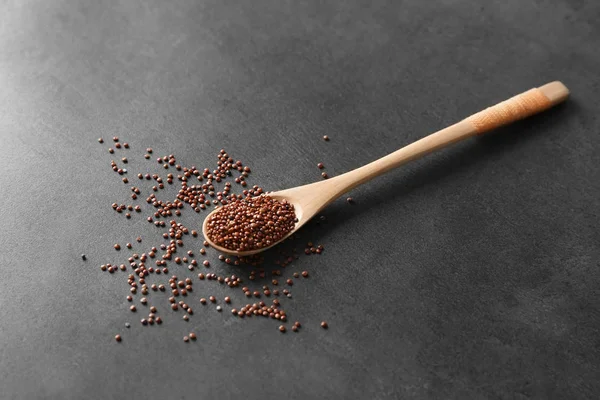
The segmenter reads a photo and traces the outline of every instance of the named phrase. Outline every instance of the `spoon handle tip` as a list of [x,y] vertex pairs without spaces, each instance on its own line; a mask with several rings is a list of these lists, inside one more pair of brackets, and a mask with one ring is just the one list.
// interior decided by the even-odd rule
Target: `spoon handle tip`
[[561,82],[555,81],[538,88],[534,88],[513,97],[479,112],[465,119],[475,127],[477,133],[481,134],[541,112],[546,110],[563,101],[568,97],[569,91]]

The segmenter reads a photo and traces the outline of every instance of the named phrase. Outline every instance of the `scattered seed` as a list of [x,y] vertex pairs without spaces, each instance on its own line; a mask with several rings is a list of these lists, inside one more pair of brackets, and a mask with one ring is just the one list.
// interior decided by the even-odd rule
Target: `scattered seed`
[[323,138],[323,140],[328,141],[331,139],[326,135],[324,135]]
[[116,336],[115,334],[115,339],[117,342],[121,342],[122,340],[121,335],[117,334]]
[[[177,249],[183,246],[184,237],[189,233],[194,237],[201,236],[197,230],[189,230],[181,224],[169,219],[181,215],[184,204],[188,204],[196,213],[214,206],[219,206],[220,217],[212,219],[210,240],[226,248],[247,250],[268,247],[280,240],[294,228],[297,221],[293,205],[285,201],[277,201],[264,194],[264,190],[256,185],[252,186],[245,181],[251,170],[221,150],[216,170],[183,167],[177,163],[173,154],[156,160],[166,168],[172,166],[179,172],[167,174],[167,183],[172,184],[176,178],[181,182],[181,188],[174,202],[157,199],[157,192],[164,187],[162,178],[156,174],[136,174],[140,180],[156,180],[155,185],[146,200],[154,209],[146,219],[166,231],[166,242],[141,255],[133,254],[128,258],[132,271],[128,279],[131,293],[136,294],[138,289],[144,295],[157,290],[166,291],[166,284],[146,284],[149,274],[168,274],[167,262],[171,260],[192,270],[199,264],[191,250],[185,250],[183,255],[177,254]],[[271,318],[286,322],[288,317],[276,297],[271,305],[259,300],[273,296],[279,296],[279,290],[265,285],[252,291],[245,286],[242,290],[247,297],[255,296],[257,303],[231,309],[232,314],[241,318],[256,316]],[[193,283],[190,278],[172,276],[168,284],[173,293],[169,300],[173,312],[182,307],[182,318],[188,322],[193,310],[182,301],[175,300],[192,293]],[[264,259],[260,256],[229,258],[220,253],[219,260],[228,264],[240,265],[245,262],[256,269],[250,273],[249,280],[267,279],[267,272],[260,267]],[[241,279],[234,275],[220,276],[214,273],[198,274],[200,280],[206,279],[227,284],[230,288],[241,287]],[[214,188],[217,183],[232,175],[236,170],[240,173],[234,181],[243,187],[240,194],[232,194],[232,182],[225,182],[223,189]],[[132,211],[142,212],[141,205],[129,205],[113,203],[113,209],[129,218]],[[141,320],[144,325],[161,324],[162,320],[156,316],[157,307],[151,306],[147,319]],[[282,269],[299,257],[294,249],[291,255],[288,250],[277,263]],[[219,313],[224,308],[213,295],[199,300],[205,306],[209,300]],[[126,264],[117,265],[106,264],[100,267],[112,273],[120,269],[127,270]],[[120,169],[113,160],[111,167],[121,174],[122,181],[127,183],[126,168]],[[308,254],[321,253],[323,247],[316,247],[311,243],[307,248]],[[130,193],[133,200],[137,200],[142,191],[134,186]],[[208,241],[204,240],[199,252],[202,256],[207,254]],[[293,278],[308,277],[307,271],[293,273]],[[142,297],[139,303],[149,305],[148,298]],[[291,329],[296,333],[301,327],[295,323]],[[272,276],[281,276],[281,270],[272,271]],[[211,262],[205,259],[201,261],[207,269]],[[231,304],[230,296],[224,296],[224,303]],[[149,147],[144,157],[149,158],[152,151]],[[190,333],[187,340],[195,340],[195,334]],[[249,214],[239,213],[244,207],[249,210]],[[324,163],[318,163],[319,170],[325,168]],[[140,244],[143,240],[139,235],[135,240]],[[293,285],[293,279],[287,279],[286,284]],[[271,283],[276,286],[280,284],[274,278]],[[118,143],[126,149],[130,146],[125,143]],[[291,297],[287,288],[282,294]],[[128,163],[128,158],[122,157],[122,163]],[[116,244],[114,249],[119,250],[121,245]],[[132,249],[131,243],[126,244],[127,248]],[[191,182],[196,178],[200,183]],[[128,295],[129,302],[134,300]]]
[[283,333],[287,332],[286,331],[286,327],[284,325],[280,325],[279,327],[279,331]]
[[328,327],[328,323],[326,321],[322,321],[320,325],[323,329],[327,329]]

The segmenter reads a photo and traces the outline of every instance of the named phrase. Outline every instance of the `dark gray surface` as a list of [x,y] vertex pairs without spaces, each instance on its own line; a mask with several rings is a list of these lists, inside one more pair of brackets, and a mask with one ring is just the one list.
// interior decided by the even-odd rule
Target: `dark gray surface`
[[[600,388],[600,275],[598,271],[600,228],[600,146],[599,93],[600,3],[592,1],[438,1],[367,1],[321,2],[291,1],[109,1],[11,0],[2,2],[0,17],[0,148],[4,157],[1,190],[0,391],[2,399],[231,398],[351,399],[417,398],[448,399],[595,399]],[[143,234],[146,244],[159,243],[159,231],[136,215],[129,222],[109,209],[113,201],[126,201],[129,191],[109,168],[110,156],[95,138],[117,135],[132,144],[130,171],[155,169],[141,157],[147,145],[160,154],[174,153],[184,165],[210,166],[221,146],[253,167],[250,182],[274,190],[319,180],[318,162],[325,162],[329,174],[338,174],[374,159],[509,96],[555,79],[563,80],[573,92],[569,104],[481,139],[464,143],[398,170],[352,193],[356,206],[341,200],[327,210],[328,225],[305,228],[303,236],[327,246],[322,257],[302,257],[289,271],[308,269],[311,281],[293,286],[294,298],[285,303],[292,320],[302,320],[302,333],[281,335],[274,320],[234,320],[230,314],[201,309],[197,301],[201,295],[228,295],[226,288],[198,283],[191,301],[197,312],[188,324],[168,312],[162,295],[150,294],[167,321],[162,327],[142,328],[125,301],[127,286],[122,277],[100,272],[100,263],[120,261],[111,246]],[[182,219],[191,228],[200,226],[201,216],[186,210]],[[197,344],[184,344],[181,337],[192,329],[200,335]],[[212,251],[213,271],[225,271]],[[328,332],[317,327],[322,318],[331,323]],[[201,242],[188,240],[186,246],[197,251]],[[123,334],[123,344],[114,342],[115,333]]]

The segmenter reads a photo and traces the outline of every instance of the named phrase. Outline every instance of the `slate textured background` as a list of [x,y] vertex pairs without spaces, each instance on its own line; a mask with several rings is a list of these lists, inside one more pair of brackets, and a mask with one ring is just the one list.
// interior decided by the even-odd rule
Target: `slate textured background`
[[[289,399],[577,399],[596,398],[600,388],[600,275],[599,271],[600,207],[600,93],[600,3],[589,0],[426,1],[148,0],[4,0],[0,12],[0,147],[2,154],[1,195],[0,385],[2,399],[110,399],[114,398]],[[327,223],[306,228],[302,237],[327,246],[322,257],[302,257],[288,271],[309,269],[311,280],[293,286],[294,297],[284,303],[292,319],[304,322],[302,333],[281,335],[274,320],[234,320],[229,313],[199,308],[199,295],[229,295],[224,287],[199,283],[190,301],[197,311],[188,324],[166,310],[166,300],[152,292],[150,296],[167,322],[161,327],[143,328],[128,310],[126,281],[98,270],[101,263],[120,262],[111,245],[143,235],[144,245],[159,242],[159,231],[136,215],[129,222],[109,209],[112,201],[126,201],[129,191],[109,168],[110,154],[95,139],[117,135],[131,144],[129,170],[154,171],[156,165],[143,160],[143,149],[151,145],[157,154],[175,154],[184,165],[212,166],[221,146],[253,167],[249,182],[275,190],[319,180],[318,162],[324,162],[331,176],[357,167],[514,94],[559,78],[573,91],[567,105],[484,137],[463,143],[397,170],[353,192],[355,206],[339,201],[326,210]],[[181,220],[191,228],[200,226],[202,216],[187,210]],[[180,338],[192,329],[198,333],[198,343],[186,344]],[[230,272],[209,252],[215,273]],[[328,332],[317,327],[322,318],[331,323]],[[186,241],[186,246],[197,251],[201,241]],[[115,333],[123,334],[123,344],[114,342]],[[234,305],[244,301],[236,291]]]

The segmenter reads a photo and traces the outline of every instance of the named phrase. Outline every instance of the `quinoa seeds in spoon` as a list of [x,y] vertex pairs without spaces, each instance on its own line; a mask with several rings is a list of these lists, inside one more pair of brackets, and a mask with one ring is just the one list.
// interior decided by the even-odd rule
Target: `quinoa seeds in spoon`
[[218,209],[207,218],[205,230],[208,239],[218,246],[234,251],[250,251],[269,247],[287,236],[294,228],[297,221],[293,205],[284,200],[279,201],[266,195],[255,197],[247,197],[243,199],[234,201]]

